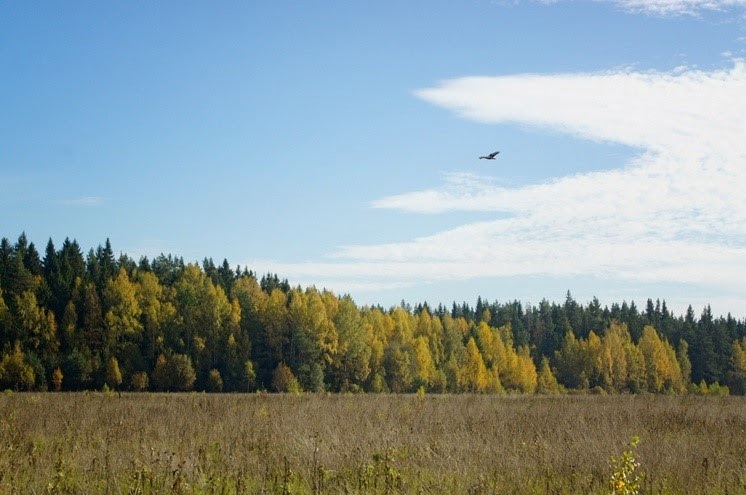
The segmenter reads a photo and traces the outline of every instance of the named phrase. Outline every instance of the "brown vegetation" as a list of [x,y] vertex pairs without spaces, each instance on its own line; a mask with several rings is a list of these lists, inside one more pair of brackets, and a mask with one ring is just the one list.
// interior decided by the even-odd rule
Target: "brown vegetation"
[[644,477],[642,493],[746,493],[746,401],[743,397],[591,396],[386,395],[154,394],[126,394],[104,393],[48,394],[13,393],[0,396],[0,494],[21,493],[434,493],[588,494],[609,492],[610,458],[620,453],[634,435],[642,438],[636,452]]

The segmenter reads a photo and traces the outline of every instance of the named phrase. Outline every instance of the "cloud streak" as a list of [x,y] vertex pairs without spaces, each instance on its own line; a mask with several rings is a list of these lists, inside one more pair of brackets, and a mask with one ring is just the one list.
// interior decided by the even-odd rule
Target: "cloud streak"
[[491,276],[600,276],[609,280],[689,284],[700,289],[724,292],[723,296],[737,300],[746,290],[746,202],[742,197],[746,178],[746,64],[737,60],[731,68],[717,71],[621,72],[457,78],[415,92],[418,97],[468,120],[486,123],[518,123],[561,132],[585,139],[624,144],[641,150],[624,168],[554,178],[521,187],[502,187],[487,178],[466,174],[448,174],[440,187],[381,198],[371,203],[374,208],[429,214],[449,212],[495,212],[495,220],[475,222],[406,242],[347,246],[332,254],[329,262],[282,266],[282,272],[302,278],[329,277],[353,283],[359,289],[369,283],[376,288],[384,281],[396,285]]
[[[569,275],[601,273],[620,278],[650,278],[678,282],[700,282],[741,287],[743,259],[746,234],[746,207],[739,185],[746,183],[746,149],[742,139],[746,134],[746,67],[739,61],[732,69],[712,72],[692,71],[675,74],[626,72],[597,74],[460,78],[417,92],[418,96],[468,119],[487,123],[516,122],[551,128],[585,138],[626,144],[646,151],[624,169],[577,175],[519,188],[477,187],[467,194],[451,181],[439,190],[422,191],[378,200],[373,206],[424,212],[458,209],[511,212],[512,217],[473,225],[396,248],[395,253],[407,252],[413,261],[426,255],[420,246],[445,244],[473,259],[481,259],[494,275],[509,274],[505,264],[524,267],[524,273],[551,273]],[[368,247],[349,248],[344,256],[358,257],[372,254]],[[458,249],[454,243],[467,238]]]
[[629,11],[658,15],[697,15],[703,11],[721,11],[736,7],[742,7],[746,6],[746,1],[742,0],[614,0],[614,2]]

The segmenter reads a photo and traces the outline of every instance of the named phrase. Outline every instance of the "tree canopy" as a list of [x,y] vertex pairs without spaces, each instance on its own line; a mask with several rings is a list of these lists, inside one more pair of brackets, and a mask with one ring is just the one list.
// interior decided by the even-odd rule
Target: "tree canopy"
[[664,301],[647,301],[643,312],[631,301],[602,308],[597,298],[584,305],[574,300],[569,291],[561,304],[543,300],[536,306],[514,301],[490,303],[480,297],[472,307],[467,302],[433,308],[425,302],[391,307],[357,305],[350,297],[314,287],[293,286],[276,274],[261,275],[207,258],[199,265],[168,254],[135,262],[124,253],[116,257],[109,240],[84,254],[77,242],[66,239],[58,250],[50,238],[42,257],[23,233],[14,244],[4,237],[0,243],[0,387],[19,390],[73,390],[96,389],[237,392],[260,390],[276,391],[393,392],[556,393],[569,390],[595,390],[610,393],[679,393],[729,389],[734,393],[746,392],[746,321],[714,315],[708,305],[697,318],[692,308],[679,317],[669,312]]

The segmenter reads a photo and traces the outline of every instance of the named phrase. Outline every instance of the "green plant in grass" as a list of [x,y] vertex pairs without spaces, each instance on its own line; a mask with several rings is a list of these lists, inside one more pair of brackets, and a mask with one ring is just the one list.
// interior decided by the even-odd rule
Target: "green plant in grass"
[[634,455],[634,450],[639,442],[639,436],[634,436],[629,444],[629,448],[618,457],[612,456],[610,461],[612,469],[612,474],[610,480],[610,495],[638,495],[644,474],[637,471],[640,465]]

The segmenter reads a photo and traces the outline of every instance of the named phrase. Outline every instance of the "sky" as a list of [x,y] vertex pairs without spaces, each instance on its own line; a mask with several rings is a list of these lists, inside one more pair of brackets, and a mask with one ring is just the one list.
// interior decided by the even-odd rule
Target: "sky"
[[[65,238],[76,239],[85,252],[110,239],[114,251],[137,259],[166,253],[199,263],[205,258],[287,278],[291,285],[314,286],[349,295],[360,305],[439,304],[484,301],[563,302],[568,291],[582,305],[597,297],[603,306],[660,299],[676,314],[710,305],[714,314],[746,318],[746,0],[489,1],[485,0],[202,2],[11,2],[0,2],[0,235],[14,242],[23,231],[42,254],[50,237],[59,249]],[[477,157],[500,150],[494,162]]]

